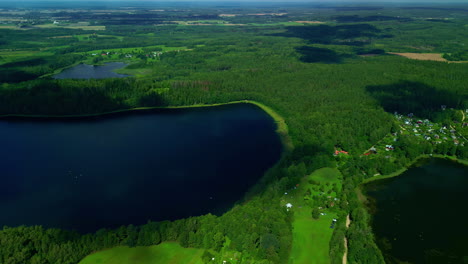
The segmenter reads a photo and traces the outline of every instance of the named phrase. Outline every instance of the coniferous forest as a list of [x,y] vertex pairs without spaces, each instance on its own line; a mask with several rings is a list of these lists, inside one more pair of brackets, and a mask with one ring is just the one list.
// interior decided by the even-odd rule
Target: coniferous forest
[[[377,175],[389,175],[409,166],[419,157],[436,156],[468,160],[468,79],[467,74],[468,4],[424,5],[392,5],[378,4],[366,5],[253,3],[236,6],[208,4],[140,3],[129,9],[119,4],[80,6],[41,7],[33,5],[19,10],[1,3],[0,26],[0,116],[6,120],[20,116],[43,116],[88,115],[142,107],[158,107],[206,105],[248,100],[268,106],[284,119],[288,129],[282,135],[290,140],[281,158],[242,199],[223,215],[210,214],[172,221],[152,222],[142,225],[131,224],[114,229],[102,228],[94,233],[82,234],[74,231],[36,226],[5,226],[0,231],[0,263],[69,264],[78,263],[92,253],[121,246],[134,247],[159,245],[166,242],[176,242],[184,248],[203,249],[202,263],[210,263],[229,254],[237,256],[236,263],[292,263],[295,222],[299,214],[284,207],[284,192],[300,185],[309,176],[324,168],[333,168],[340,176],[335,186],[309,180],[310,185],[336,198],[334,204],[317,196],[313,188],[304,194],[304,207],[310,206],[309,218],[313,216],[312,208],[319,207],[337,218],[331,235],[326,241],[325,263],[341,263],[346,250],[348,263],[365,264],[390,263],[378,247],[370,225],[371,217],[361,197],[360,184]],[[132,77],[101,79],[54,79],[52,75],[81,63],[101,65],[108,62],[126,62],[128,66],[117,71]],[[430,131],[423,134],[412,133],[408,124],[416,123],[447,131],[447,136],[440,138]]]

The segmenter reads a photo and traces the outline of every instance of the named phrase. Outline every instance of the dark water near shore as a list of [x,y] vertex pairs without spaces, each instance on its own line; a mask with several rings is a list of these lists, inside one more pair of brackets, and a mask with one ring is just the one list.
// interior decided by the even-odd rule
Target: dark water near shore
[[400,263],[396,260],[406,261],[410,263],[468,263],[468,226],[467,222],[468,212],[467,208],[468,200],[468,167],[452,161],[443,159],[426,159],[397,177],[379,181],[373,182],[365,186],[368,195],[373,198],[371,204],[371,211],[374,211],[372,226],[377,238],[378,245],[386,256],[386,263]]
[[53,78],[58,79],[92,79],[115,78],[121,78],[131,76],[129,75],[118,74],[112,71],[119,69],[124,68],[127,64],[120,62],[113,62],[111,63],[107,63],[104,65],[97,66],[84,64],[79,64],[71,68],[66,69],[60,73],[53,76]]
[[255,106],[246,104],[236,104],[217,107],[173,110],[161,110],[143,113],[68,120],[0,120],[0,226],[37,225],[74,229],[84,232],[93,231],[104,227],[111,228],[126,224],[141,224],[151,220],[165,220],[189,217],[209,213],[223,213],[242,198],[246,191],[279,159],[282,149],[279,137],[275,132],[275,124],[267,114]]

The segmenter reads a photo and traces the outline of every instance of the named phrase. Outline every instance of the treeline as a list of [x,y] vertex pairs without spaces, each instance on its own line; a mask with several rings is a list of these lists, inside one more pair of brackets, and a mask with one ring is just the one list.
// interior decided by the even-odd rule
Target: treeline
[[29,59],[22,61],[7,63],[0,66],[0,82],[8,83],[12,83],[23,82],[28,80],[32,80],[36,79],[41,76],[52,72],[58,69],[68,66],[77,62],[83,59],[84,57],[80,55],[74,54],[66,54],[62,55],[56,55],[47,57],[39,58]]
[[[43,263],[66,264],[77,263],[86,256],[97,251],[121,245],[131,247],[156,245],[165,241],[175,241],[184,247],[191,247],[211,249],[218,253],[221,248],[241,252],[245,263],[286,263],[288,258],[292,237],[290,219],[293,216],[282,207],[277,206],[279,199],[274,197],[256,198],[241,206],[236,206],[230,211],[224,215],[219,217],[208,214],[204,216],[188,218],[171,222],[149,222],[145,225],[137,226],[130,225],[111,230],[102,229],[92,234],[81,235],[75,232],[57,229],[45,229],[39,226],[10,228],[5,227],[0,232],[0,263],[8,264],[19,263]],[[214,258],[217,254],[210,253]]]

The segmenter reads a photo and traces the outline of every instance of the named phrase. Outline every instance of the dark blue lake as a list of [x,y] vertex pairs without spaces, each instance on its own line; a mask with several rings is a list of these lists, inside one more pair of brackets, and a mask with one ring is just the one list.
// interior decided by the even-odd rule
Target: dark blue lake
[[66,69],[58,74],[54,75],[53,78],[58,79],[92,79],[115,78],[119,78],[128,77],[129,75],[118,74],[113,71],[115,70],[123,68],[128,65],[121,62],[114,62],[110,63],[106,63],[105,65],[101,65],[97,66],[84,64],[79,64],[71,68]]
[[161,110],[134,114],[129,114],[65,120],[43,119],[0,120],[0,181],[0,226],[39,225],[64,228],[87,232],[129,224],[141,224],[151,220],[169,220],[211,213],[217,214],[225,212],[247,192],[280,157],[282,149],[281,142],[275,131],[274,121],[264,112],[255,106],[247,104],[237,104],[217,107],[186,109]]
[[466,220],[468,216],[467,206],[468,200],[468,167],[450,160],[440,159],[426,159],[420,161],[401,175],[390,179],[376,181],[366,185],[367,194],[371,196],[371,211],[373,215],[372,225],[379,246],[384,254],[386,263],[443,264],[463,264],[468,263],[468,228]]

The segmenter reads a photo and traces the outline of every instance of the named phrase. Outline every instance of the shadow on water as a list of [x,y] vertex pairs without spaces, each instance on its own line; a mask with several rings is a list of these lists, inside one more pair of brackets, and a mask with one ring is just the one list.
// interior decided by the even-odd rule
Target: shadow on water
[[347,25],[331,26],[327,25],[309,26],[292,26],[286,27],[286,32],[275,34],[273,36],[291,37],[300,38],[306,40],[310,43],[317,44],[331,44],[338,45],[361,46],[368,44],[371,38],[386,38],[391,36],[382,34],[381,30],[370,24],[357,24],[353,25]]
[[385,85],[381,85],[367,86],[366,89],[368,93],[378,101],[385,110],[392,113],[396,111],[400,113],[412,113],[419,117],[432,119],[438,117],[443,111],[441,107],[443,105],[449,108],[463,108],[463,103],[467,98],[446,90],[440,90],[436,88],[420,82],[400,81],[402,82]]

